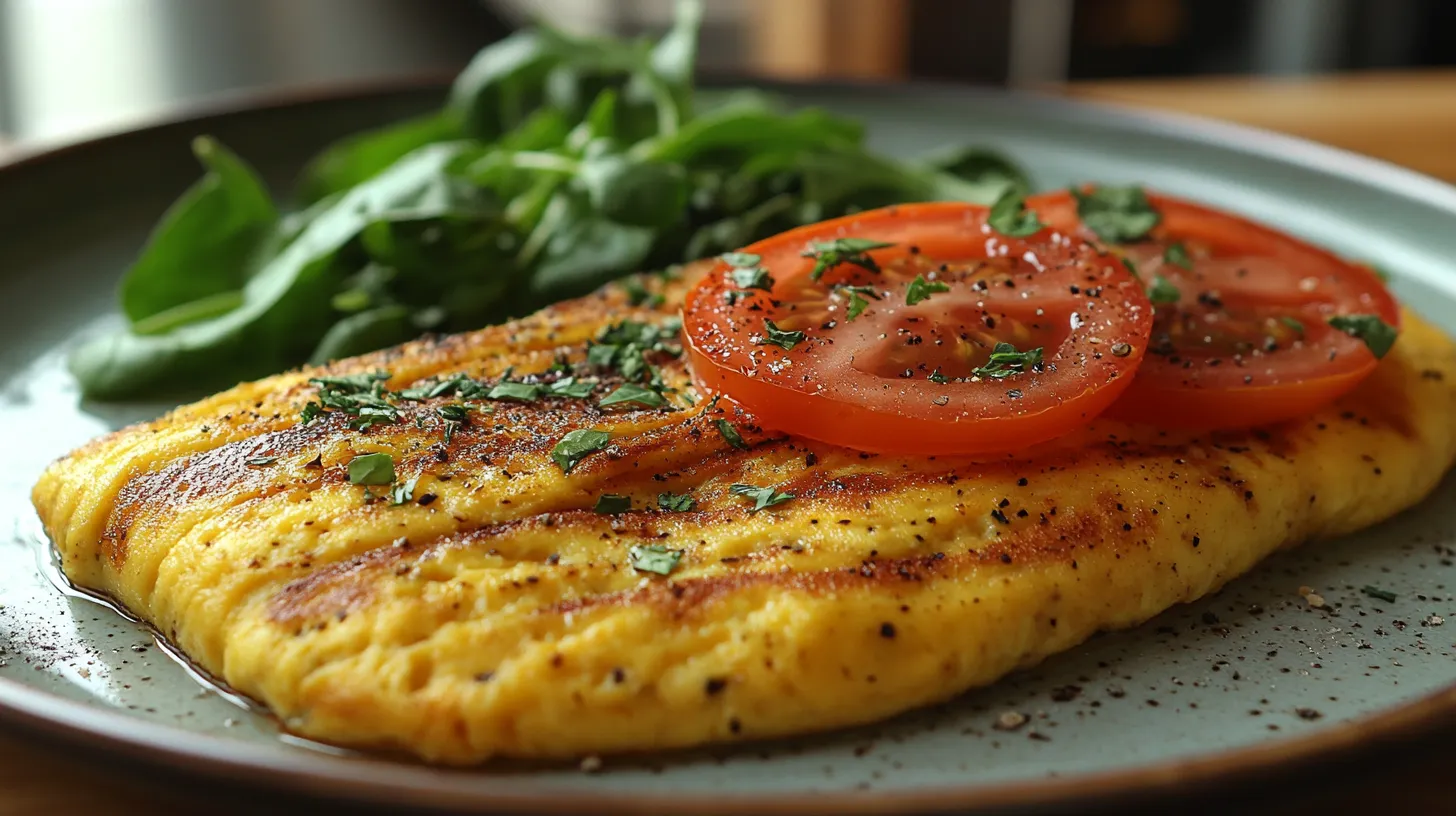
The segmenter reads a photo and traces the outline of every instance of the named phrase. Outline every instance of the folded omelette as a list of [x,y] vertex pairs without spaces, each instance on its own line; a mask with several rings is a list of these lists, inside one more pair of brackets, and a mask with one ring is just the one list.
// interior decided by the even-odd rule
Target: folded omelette
[[[1132,626],[1215,590],[1278,548],[1352,532],[1407,508],[1434,488],[1456,453],[1456,349],[1442,333],[1408,313],[1397,346],[1353,393],[1304,420],[1246,432],[1195,435],[1103,421],[1016,455],[976,459],[879,457],[774,434],[728,403],[698,396],[675,353],[673,316],[701,269],[691,267],[673,281],[650,279],[646,307],[640,289],[613,287],[516,322],[252,382],[93,442],[51,465],[34,490],[34,501],[72,582],[110,597],[163,633],[202,669],[273,711],[290,732],[343,746],[402,750],[431,761],[466,765],[495,757],[557,758],[780,736],[864,723],[951,697],[1082,642],[1097,631]],[[596,403],[623,382],[617,370],[579,376],[589,361],[621,351],[625,342],[662,381],[668,404]],[[342,392],[358,411],[330,410]]]

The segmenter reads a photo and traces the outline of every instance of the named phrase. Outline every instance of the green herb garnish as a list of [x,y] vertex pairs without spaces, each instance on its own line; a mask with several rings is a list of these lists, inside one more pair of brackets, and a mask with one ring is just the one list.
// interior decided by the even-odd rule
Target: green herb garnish
[[1155,304],[1173,304],[1178,302],[1182,296],[1179,289],[1167,279],[1161,275],[1156,275],[1151,286],[1147,289],[1147,294],[1150,301]]
[[665,405],[666,401],[662,394],[657,391],[631,383],[625,383],[601,399],[597,404],[601,407],[608,407],[614,405],[626,403],[635,403],[648,408],[659,408]]
[[359,455],[353,458],[347,466],[348,477],[351,484],[371,486],[388,485],[395,481],[394,462],[390,454],[380,452]]
[[735,285],[742,289],[750,289],[771,290],[774,284],[774,279],[761,264],[761,256],[749,253],[732,252],[719,256],[733,268],[730,274]]
[[1184,245],[1180,242],[1175,242],[1168,245],[1165,249],[1163,255],[1163,260],[1168,263],[1190,271],[1193,269],[1193,260],[1189,255]]
[[1295,318],[1288,316],[1281,316],[1278,321],[1285,326],[1301,334],[1305,334],[1305,328],[1303,323]]
[[503,380],[492,387],[486,395],[486,399],[526,402],[533,402],[539,398],[543,389],[541,385],[533,383],[526,383]]
[[550,395],[571,398],[586,398],[595,390],[596,383],[578,380],[573,377],[565,377],[548,385],[546,389]]
[[626,381],[645,381],[652,375],[646,357],[651,354],[680,355],[683,349],[676,343],[681,327],[681,321],[674,318],[655,324],[632,321],[621,321],[602,330],[587,351],[588,366],[617,371]]
[[736,428],[732,423],[725,419],[717,419],[715,424],[720,434],[728,444],[732,447],[745,450],[749,447],[745,442]]
[[668,575],[678,566],[685,551],[669,549],[661,545],[650,545],[646,546],[634,546],[629,551],[629,563],[637,571],[654,573],[661,575]]
[[939,368],[937,368],[926,378],[930,381],[939,384],[946,384],[950,382],[950,379],[943,374]]
[[1152,207],[1141,187],[1133,186],[1100,186],[1086,192],[1073,188],[1069,191],[1076,201],[1079,219],[1103,241],[1111,243],[1126,243],[1142,239],[1161,221],[1160,215]]
[[399,506],[408,503],[413,500],[413,496],[418,480],[418,475],[404,482],[397,482],[391,487],[390,496],[390,504],[393,506]]
[[1396,601],[1398,597],[1396,593],[1369,585],[1361,586],[1361,592],[1366,595],[1383,601],[1390,602]]
[[1120,259],[1122,264],[1133,277],[1140,280],[1141,276],[1135,262],[1130,258],[1123,255]]
[[563,472],[569,474],[576,465],[588,456],[604,449],[610,440],[609,432],[592,429],[580,429],[569,432],[553,447],[551,455]]
[[1329,325],[1363,341],[1377,359],[1382,358],[1390,351],[1398,336],[1397,330],[1377,315],[1369,314],[1355,314],[1351,315],[1339,315],[1328,319]]
[[987,222],[992,229],[1003,235],[1011,237],[1026,237],[1034,234],[1046,226],[1033,211],[1026,209],[1024,195],[1017,188],[1009,188],[991,206]]
[[913,306],[930,298],[933,294],[947,292],[950,288],[948,284],[938,281],[927,281],[923,275],[918,275],[908,286],[906,292],[906,306]]
[[791,350],[806,339],[806,334],[802,331],[788,331],[780,330],[772,320],[764,318],[765,332],[760,339],[755,339],[755,343],[761,345],[775,345],[787,350]]
[[877,262],[867,253],[872,250],[894,247],[893,243],[884,242],[860,238],[842,238],[829,241],[812,243],[800,255],[817,259],[811,273],[811,278],[818,281],[826,271],[843,264],[853,265],[873,273],[879,273],[881,270]]
[[618,494],[602,494],[598,499],[594,507],[595,513],[606,515],[615,515],[627,512],[631,509],[632,501],[630,496]]
[[846,310],[846,321],[852,321],[861,314],[868,305],[866,297],[879,301],[881,297],[874,287],[865,286],[837,285],[832,288],[838,293],[848,293],[848,298]]
[[1032,370],[1040,365],[1043,359],[1043,348],[1039,347],[1025,351],[1018,351],[1012,343],[998,342],[994,346],[986,364],[972,370],[972,376],[999,380]]
[[790,493],[777,491],[770,487],[761,487],[745,484],[734,484],[729,487],[732,494],[752,500],[754,504],[749,511],[751,513],[792,500],[795,496]]
[[657,506],[664,511],[675,512],[689,512],[695,509],[697,504],[695,499],[690,494],[676,494],[665,492],[657,495]]

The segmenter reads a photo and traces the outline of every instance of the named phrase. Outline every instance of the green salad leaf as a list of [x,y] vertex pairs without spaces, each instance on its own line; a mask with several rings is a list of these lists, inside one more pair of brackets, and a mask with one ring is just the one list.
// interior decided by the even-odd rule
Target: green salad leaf
[[[484,48],[456,79],[442,109],[340,139],[311,160],[297,181],[296,209],[279,208],[253,169],[215,140],[202,136],[193,145],[205,175],[168,210],[122,282],[119,303],[125,326],[77,345],[68,362],[88,399],[185,397],[307,363],[320,363],[389,346],[427,332],[461,331],[519,316],[632,273],[717,255],[803,224],[904,201],[962,200],[987,204],[1031,188],[1023,172],[997,153],[959,146],[922,159],[882,156],[867,148],[862,123],[818,109],[784,111],[775,99],[757,92],[697,94],[693,84],[702,0],[679,0],[674,26],[658,41],[579,36],[537,25]],[[743,272],[745,289],[773,285],[766,272]],[[868,257],[851,252],[834,263]]]

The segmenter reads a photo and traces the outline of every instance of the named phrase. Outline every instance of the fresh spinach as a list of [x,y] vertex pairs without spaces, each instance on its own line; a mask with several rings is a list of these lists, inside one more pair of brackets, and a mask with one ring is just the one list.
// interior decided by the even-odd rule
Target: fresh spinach
[[[117,399],[191,394],[309,362],[318,363],[399,343],[426,331],[459,331],[521,315],[630,273],[715,255],[806,223],[903,201],[946,199],[990,203],[1006,192],[1030,189],[1023,173],[997,154],[962,147],[918,161],[877,155],[867,150],[861,123],[820,110],[784,111],[766,95],[747,92],[696,99],[692,79],[703,10],[701,0],[678,0],[676,23],[659,42],[576,36],[539,25],[485,48],[457,78],[442,109],[344,139],[326,148],[305,168],[297,184],[299,209],[282,215],[253,169],[214,140],[200,137],[193,148],[207,173],[168,210],[122,284],[120,303],[126,327],[77,346],[68,362],[88,398]],[[637,353],[619,361],[632,381],[651,376]],[[745,287],[771,285],[769,276],[745,274]]]

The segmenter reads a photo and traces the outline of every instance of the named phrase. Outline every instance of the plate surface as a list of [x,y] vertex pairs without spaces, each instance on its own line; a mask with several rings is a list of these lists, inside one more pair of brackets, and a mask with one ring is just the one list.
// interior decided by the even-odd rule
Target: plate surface
[[[1456,705],[1456,478],[1412,512],[1357,536],[1278,556],[1216,596],[1169,612],[1137,630],[1103,636],[989,689],[873,727],[802,740],[609,762],[599,774],[571,768],[500,767],[474,772],[446,771],[352,755],[281,737],[273,722],[201,684],[140,626],[85,598],[61,592],[27,494],[47,461],[103,431],[158,413],[164,406],[101,406],[81,403],[61,364],[67,345],[108,318],[115,281],[164,207],[197,175],[186,144],[195,133],[215,133],[282,186],[314,149],[336,135],[426,109],[439,94],[406,90],[295,103],[165,125],[34,157],[0,170],[0,421],[8,460],[0,479],[0,624],[0,714],[108,748],[197,770],[301,790],[459,809],[566,812],[628,810],[801,812],[940,809],[1042,804],[1157,790],[1329,755],[1368,740],[1415,731]],[[1450,331],[1456,328],[1456,189],[1397,168],[1301,142],[1223,125],[1122,112],[1052,99],[935,88],[787,90],[794,103],[817,104],[870,121],[873,142],[886,149],[916,151],[964,142],[997,146],[1027,165],[1042,188],[1079,181],[1136,182],[1239,211],[1395,271],[1397,294]],[[1031,721],[1015,732],[993,728],[1005,711],[1023,712]],[[1334,610],[1312,610],[1297,593],[1302,585],[1320,592]],[[1360,594],[1363,584],[1398,594],[1390,604]]]

